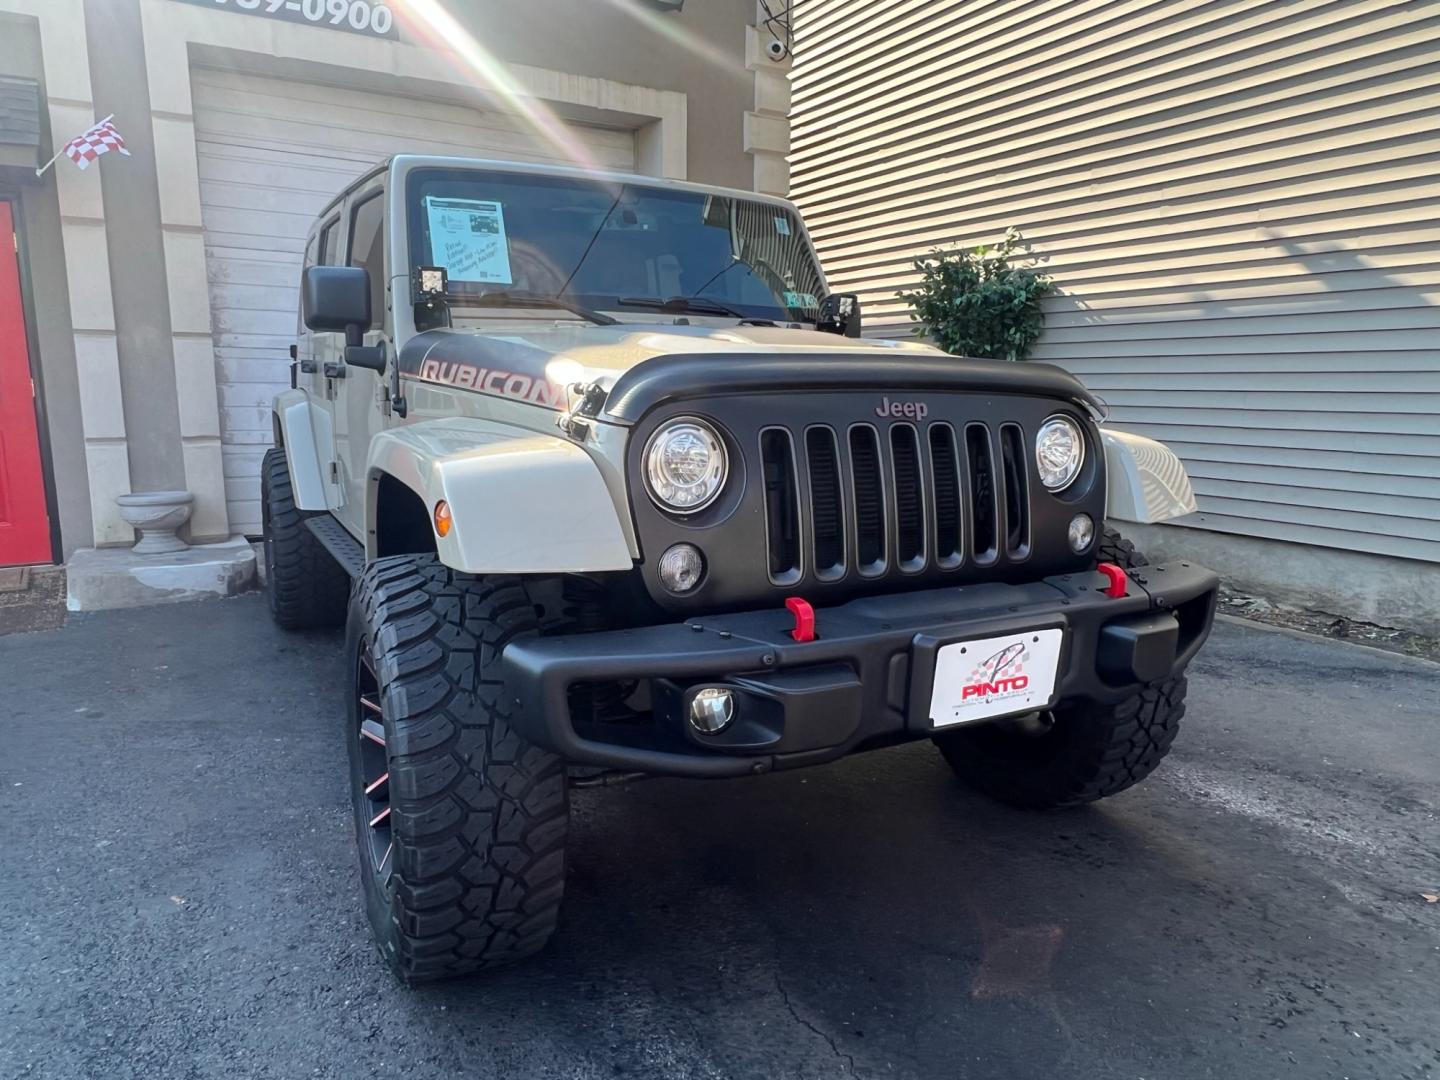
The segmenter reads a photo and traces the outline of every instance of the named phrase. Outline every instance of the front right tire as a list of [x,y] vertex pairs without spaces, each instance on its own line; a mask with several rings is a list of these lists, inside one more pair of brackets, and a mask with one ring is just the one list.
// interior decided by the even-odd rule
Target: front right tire
[[351,597],[346,635],[353,679],[347,712],[352,791],[366,907],[379,948],[402,983],[413,984],[475,972],[531,955],[545,945],[556,927],[565,878],[565,842],[568,825],[568,782],[563,759],[527,742],[511,725],[514,705],[505,695],[499,660],[507,642],[540,631],[536,605],[519,577],[467,575],[446,567],[433,555],[386,557],[368,566]]

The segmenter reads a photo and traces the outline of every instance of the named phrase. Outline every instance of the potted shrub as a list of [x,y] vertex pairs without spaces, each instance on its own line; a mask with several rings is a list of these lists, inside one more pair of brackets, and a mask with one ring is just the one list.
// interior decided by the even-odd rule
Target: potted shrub
[[917,288],[897,294],[911,306],[911,319],[917,322],[916,335],[927,336],[938,346],[951,354],[1022,361],[1044,328],[1040,300],[1053,291],[1053,279],[1025,265],[1016,265],[1015,252],[1023,246],[1023,236],[1011,227],[997,245],[982,244],[973,248],[937,249],[913,261],[922,278]]

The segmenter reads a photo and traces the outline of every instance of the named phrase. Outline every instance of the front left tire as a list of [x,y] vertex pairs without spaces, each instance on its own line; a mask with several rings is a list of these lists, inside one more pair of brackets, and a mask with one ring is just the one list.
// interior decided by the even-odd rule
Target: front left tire
[[[1147,777],[1169,752],[1185,712],[1186,678],[1181,675],[1142,687],[1133,695],[1115,705],[1076,701],[1026,718],[983,723],[934,736],[934,742],[956,775],[966,784],[1006,804],[1029,809],[1059,809],[1081,805],[1120,793]],[[1106,527],[1096,551],[1096,562],[1112,562],[1127,570],[1148,565],[1148,561],[1119,531]]]

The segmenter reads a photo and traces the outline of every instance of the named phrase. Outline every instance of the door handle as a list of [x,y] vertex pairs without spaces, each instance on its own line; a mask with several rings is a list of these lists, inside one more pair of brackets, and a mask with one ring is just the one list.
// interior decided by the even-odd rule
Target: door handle
[[344,364],[331,362],[325,362],[323,374],[326,378],[341,379],[346,377],[346,368]]
[[299,361],[299,370],[303,373],[315,373],[317,369],[315,361],[310,359]]

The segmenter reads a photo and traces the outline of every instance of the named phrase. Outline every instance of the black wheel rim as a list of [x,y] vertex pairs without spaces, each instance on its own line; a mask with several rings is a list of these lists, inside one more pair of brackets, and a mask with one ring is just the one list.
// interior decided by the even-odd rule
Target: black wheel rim
[[366,854],[368,867],[382,882],[389,879],[393,865],[393,840],[389,786],[389,768],[381,689],[367,641],[362,640],[358,650],[355,682],[358,750],[360,765],[356,806],[365,819],[361,822],[365,835],[361,845]]

